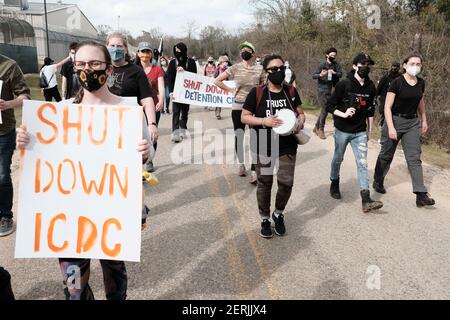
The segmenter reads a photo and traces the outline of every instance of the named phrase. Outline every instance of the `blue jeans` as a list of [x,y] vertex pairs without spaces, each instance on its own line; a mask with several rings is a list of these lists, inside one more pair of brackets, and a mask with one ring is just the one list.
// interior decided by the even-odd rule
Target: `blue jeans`
[[335,129],[334,139],[335,137],[335,151],[331,166],[331,179],[336,181],[340,176],[340,168],[343,161],[345,152],[348,144],[350,143],[355,157],[357,168],[359,185],[361,190],[369,190],[368,163],[367,159],[368,149],[368,140],[366,132],[352,133],[346,133],[339,130]]
[[11,176],[11,163],[16,144],[15,140],[16,138],[16,134],[15,130],[13,130],[5,135],[0,135],[0,218],[12,218],[13,214],[12,212],[13,198],[13,188]]

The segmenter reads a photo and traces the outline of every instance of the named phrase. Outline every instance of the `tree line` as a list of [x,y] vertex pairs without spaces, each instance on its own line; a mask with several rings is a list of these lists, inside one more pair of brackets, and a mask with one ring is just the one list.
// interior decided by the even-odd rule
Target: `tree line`
[[[450,78],[446,69],[450,61],[450,0],[334,0],[321,2],[310,0],[249,0],[254,7],[255,23],[234,33],[229,32],[222,26],[206,26],[200,29],[194,21],[189,21],[185,28],[185,37],[178,38],[165,35],[161,29],[146,30],[138,37],[129,36],[130,44],[136,46],[141,41],[148,41],[157,47],[161,38],[164,38],[165,54],[171,56],[173,46],[181,40],[189,46],[189,54],[206,59],[210,55],[216,58],[226,51],[235,61],[239,60],[238,44],[245,39],[254,43],[260,56],[271,53],[279,53],[289,61],[297,76],[297,82],[303,98],[316,104],[316,82],[312,80],[312,74],[321,61],[325,59],[325,50],[330,47],[338,48],[338,60],[345,70],[350,71],[352,58],[361,51],[368,52],[377,63],[372,69],[372,78],[376,82],[389,68],[393,61],[401,62],[410,52],[419,52],[424,58],[424,67],[421,75],[426,81],[426,92],[425,96],[429,117],[430,131],[424,141],[434,143],[450,152],[450,135],[446,133],[450,126],[450,101],[449,97]],[[105,28],[99,28],[100,32],[105,32]]]

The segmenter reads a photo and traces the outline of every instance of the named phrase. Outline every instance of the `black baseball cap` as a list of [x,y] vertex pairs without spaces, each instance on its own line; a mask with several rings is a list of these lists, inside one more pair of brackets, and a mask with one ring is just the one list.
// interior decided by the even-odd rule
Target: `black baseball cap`
[[49,65],[53,63],[54,62],[50,57],[46,57],[44,60],[44,65]]
[[353,62],[354,65],[356,65],[359,63],[363,64],[367,63],[370,65],[374,65],[375,63],[368,54],[364,53],[359,53],[358,55],[354,57]]

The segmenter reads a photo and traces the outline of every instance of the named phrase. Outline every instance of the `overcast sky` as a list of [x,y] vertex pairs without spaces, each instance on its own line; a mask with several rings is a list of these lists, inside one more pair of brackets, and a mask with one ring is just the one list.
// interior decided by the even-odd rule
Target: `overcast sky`
[[[178,36],[186,36],[185,28],[189,20],[195,20],[199,30],[206,25],[219,25],[224,27],[231,32],[254,21],[252,14],[253,11],[247,0],[64,0],[63,3],[70,3],[77,4],[92,23],[96,27],[101,24],[110,25],[113,29],[117,29],[118,21],[118,16],[120,16],[120,28],[128,30],[135,36],[140,35],[142,30],[148,30],[154,28],[160,28],[164,34]],[[57,2],[54,0],[50,0],[47,2]]]

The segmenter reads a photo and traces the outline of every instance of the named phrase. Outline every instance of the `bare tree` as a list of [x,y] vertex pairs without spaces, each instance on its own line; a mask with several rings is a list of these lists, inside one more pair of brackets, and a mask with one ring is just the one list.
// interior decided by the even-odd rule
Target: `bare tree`
[[184,29],[185,32],[187,36],[188,43],[190,46],[192,39],[194,39],[195,35],[199,28],[195,21],[196,20],[189,20],[186,25]]

